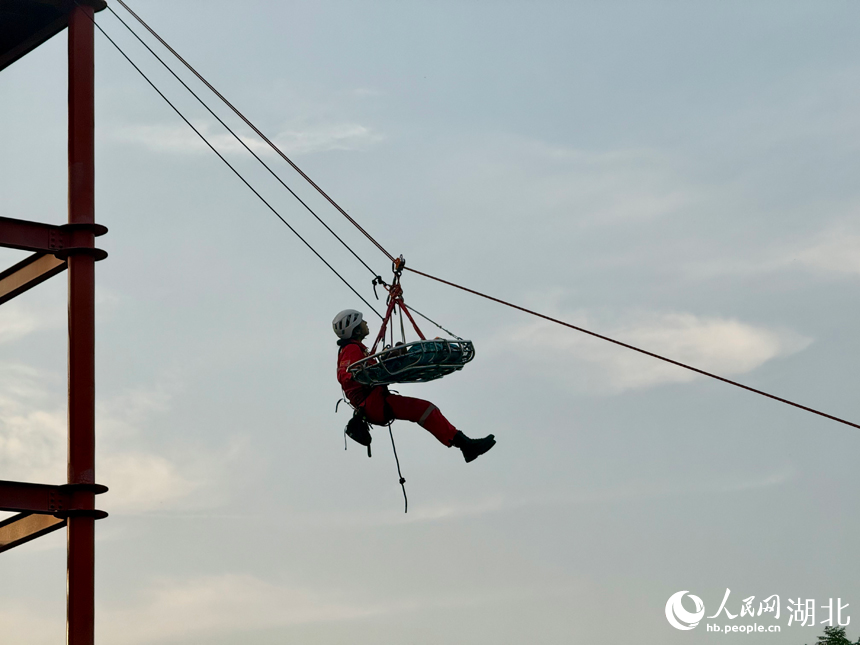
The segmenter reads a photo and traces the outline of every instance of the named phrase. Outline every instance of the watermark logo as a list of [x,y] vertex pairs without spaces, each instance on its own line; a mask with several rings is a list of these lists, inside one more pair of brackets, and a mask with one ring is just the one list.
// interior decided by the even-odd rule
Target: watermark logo
[[[705,614],[704,603],[698,596],[692,594],[688,594],[687,590],[682,590],[672,595],[668,600],[665,607],[665,614],[668,621],[675,628],[681,630],[691,630],[697,626]],[[695,612],[690,612],[685,609],[682,602],[686,593],[695,605]]]
[[[851,620],[847,611],[849,603],[843,603],[842,598],[829,598],[827,604],[818,605],[815,599],[793,598],[789,597],[785,606],[781,608],[780,595],[773,594],[756,603],[756,597],[752,595],[741,599],[739,605],[729,601],[731,590],[727,588],[717,611],[712,615],[707,616],[708,619],[723,619],[723,624],[706,622],[706,631],[726,634],[731,633],[777,633],[781,631],[781,625],[766,623],[779,620],[782,614],[787,621],[787,626],[813,627],[823,625],[836,629],[848,626]],[[671,595],[665,606],[665,613],[668,623],[676,629],[686,631],[694,629],[706,615],[703,599],[684,590]],[[694,611],[688,611],[691,600],[694,606]],[[684,605],[685,597],[689,598],[686,609]],[[733,614],[730,607],[738,609]]]

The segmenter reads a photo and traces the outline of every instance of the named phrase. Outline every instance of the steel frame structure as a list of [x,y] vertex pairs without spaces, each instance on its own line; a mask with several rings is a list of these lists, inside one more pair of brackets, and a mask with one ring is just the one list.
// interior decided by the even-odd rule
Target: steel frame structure
[[0,523],[0,553],[64,527],[67,531],[67,645],[94,645],[94,521],[108,515],[95,507],[95,496],[108,490],[95,481],[94,263],[108,255],[95,246],[95,238],[108,231],[94,221],[94,12],[105,7],[103,0],[17,0],[15,19],[21,19],[20,41],[13,41],[2,62],[4,67],[68,25],[68,224],[57,225],[0,217],[0,246],[33,252],[29,257],[0,273],[0,305],[67,269],[68,275],[68,479],[65,485],[53,485],[0,481],[0,510],[18,513]]

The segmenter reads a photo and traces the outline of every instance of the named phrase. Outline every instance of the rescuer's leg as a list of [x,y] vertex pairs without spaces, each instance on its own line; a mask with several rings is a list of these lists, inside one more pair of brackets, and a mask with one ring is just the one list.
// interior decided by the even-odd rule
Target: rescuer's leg
[[430,432],[444,445],[457,447],[461,450],[467,463],[472,461],[492,448],[496,443],[493,435],[478,439],[472,439],[456,429],[442,414],[434,404],[420,399],[395,395],[389,395],[386,399],[386,403],[396,419],[402,419],[416,422]]
[[385,425],[394,419],[411,421],[420,424],[446,446],[454,446],[461,450],[466,462],[472,461],[492,448],[496,443],[493,435],[478,439],[472,439],[456,429],[442,414],[434,404],[420,399],[391,394],[383,387],[378,387],[373,390],[364,403],[365,414],[370,422],[379,425]]
[[418,423],[432,434],[442,443],[447,446],[451,446],[455,436],[458,431],[442,414],[435,405],[427,401],[415,398],[390,394],[385,400],[395,419],[407,420]]
[[496,444],[494,436],[491,434],[486,437],[478,439],[472,439],[463,434],[462,432],[458,431],[453,438],[452,445],[458,448],[462,451],[464,458],[467,463],[472,461],[492,448]]

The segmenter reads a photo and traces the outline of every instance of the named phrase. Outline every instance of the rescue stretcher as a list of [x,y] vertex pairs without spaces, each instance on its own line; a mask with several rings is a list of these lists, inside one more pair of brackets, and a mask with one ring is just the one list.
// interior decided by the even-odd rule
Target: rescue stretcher
[[[390,286],[378,276],[373,280],[374,288],[381,284],[388,292],[387,309],[378,334],[368,356],[350,365],[347,369],[356,381],[364,385],[373,386],[397,383],[413,383],[433,381],[461,369],[476,356],[473,344],[470,340],[442,338],[427,339],[419,328],[404,302],[400,278],[405,265],[405,259],[401,256],[393,262],[394,279]],[[395,311],[399,312],[402,342],[395,344],[392,317]],[[404,314],[421,340],[407,342],[404,328]],[[389,344],[385,344],[387,329],[391,334]],[[376,352],[381,343],[384,348]],[[428,319],[434,325],[440,326]]]
[[475,357],[475,350],[472,341],[436,338],[429,340],[420,340],[385,348],[381,351],[358,361],[349,366],[348,370],[357,382],[371,386],[399,383],[411,383],[431,381],[460,370]]

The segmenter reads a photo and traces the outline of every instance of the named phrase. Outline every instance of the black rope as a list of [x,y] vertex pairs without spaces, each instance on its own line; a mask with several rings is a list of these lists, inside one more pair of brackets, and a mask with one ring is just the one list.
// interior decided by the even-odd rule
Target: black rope
[[[94,25],[102,34],[176,113],[221,160],[275,215],[297,237],[364,303],[382,319],[382,316],[359,292],[294,229],[280,214],[239,172],[206,138],[156,86],[94,19],[90,18]],[[76,5],[81,5],[75,0]]]
[[108,5],[108,9],[125,27],[161,64],[236,140],[246,150],[321,224],[373,275],[378,275],[345,241],[322,220],[312,208],[287,185],[277,173],[248,146],[236,132],[232,129],[195,93],[153,49]]
[[421,317],[456,339],[461,341],[464,339],[443,327],[425,315],[418,311],[410,304],[408,309],[412,312],[415,313]]
[[231,103],[155,31],[145,22],[122,0],[116,0],[127,11],[210,90],[229,108],[241,119],[266,143],[317,191],[337,210],[375,245],[388,259],[394,261],[394,257],[362,227],[336,202],[270,140],[241,112]]
[[409,271],[447,285],[546,320],[654,358],[748,391],[806,411],[852,427],[860,429],[860,424],[855,423],[795,402],[740,383],[638,347],[603,335],[495,297],[423,272],[407,266]]
[[388,425],[389,432],[394,455],[397,467],[399,482],[402,488],[404,499],[404,513],[408,513],[408,500],[405,487],[406,479],[402,476],[393,435],[391,427],[393,423],[391,421]]
[[[573,325],[460,285],[408,267],[411,271],[448,285],[565,326],[615,344],[726,383],[852,427],[860,428],[860,424],[855,423],[745,385],[740,383],[660,355]],[[390,259],[395,259],[388,252],[303,172],[231,104],[155,32],[132,11],[122,0],[117,1],[128,11],[211,90],[265,141],[278,153],[352,223],[363,233]],[[381,318],[383,317],[289,225],[211,145],[166,98],[145,75],[93,20],[94,24],[176,112],[258,197],[367,305]],[[457,336],[417,311],[420,316],[453,336]]]

